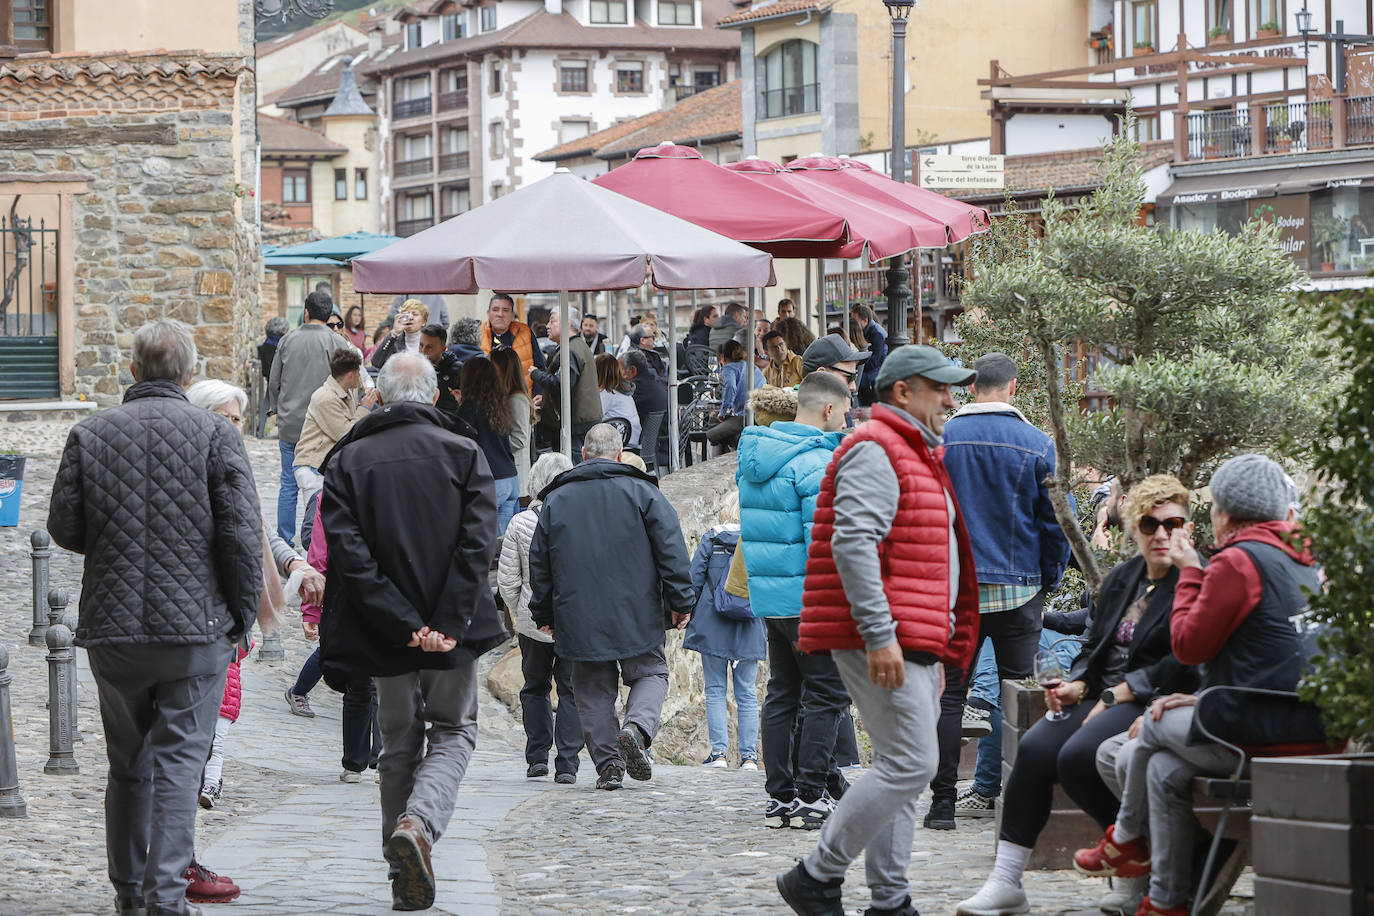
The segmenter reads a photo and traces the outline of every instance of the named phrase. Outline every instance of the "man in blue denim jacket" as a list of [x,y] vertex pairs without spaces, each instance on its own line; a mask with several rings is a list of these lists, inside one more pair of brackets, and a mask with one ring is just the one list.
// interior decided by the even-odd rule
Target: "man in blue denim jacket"
[[[1045,596],[1057,586],[1069,557],[1068,541],[1059,527],[1045,482],[1056,462],[1053,440],[1029,423],[1010,402],[1015,393],[1017,371],[1014,361],[1002,353],[989,353],[974,362],[977,379],[970,387],[974,401],[960,409],[946,425],[944,461],[968,526],[978,573],[980,605],[980,645],[990,639],[995,650],[999,678],[1029,678],[1039,644]],[[947,670],[939,724],[940,762],[932,787],[933,802],[924,826],[935,829],[953,829],[956,806],[955,794],[969,672]],[[984,734],[992,727],[985,710],[974,729]],[[964,804],[980,801],[966,796]]]

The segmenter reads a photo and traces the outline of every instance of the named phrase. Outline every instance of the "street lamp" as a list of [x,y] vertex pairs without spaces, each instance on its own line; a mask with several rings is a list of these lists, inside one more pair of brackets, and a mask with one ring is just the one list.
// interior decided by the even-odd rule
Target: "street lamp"
[[1295,12],[1295,16],[1297,31],[1304,36],[1304,55],[1307,56],[1308,52],[1308,38],[1314,30],[1312,23],[1313,17],[1311,12],[1304,3],[1304,8]]
[[[892,36],[892,101],[890,173],[894,181],[905,182],[905,85],[904,48],[907,22],[916,0],[883,0],[891,22]],[[900,255],[889,259],[886,295],[888,306],[888,347],[897,347],[910,343],[907,334],[907,310],[912,294],[908,283],[910,276],[904,265],[904,256]]]

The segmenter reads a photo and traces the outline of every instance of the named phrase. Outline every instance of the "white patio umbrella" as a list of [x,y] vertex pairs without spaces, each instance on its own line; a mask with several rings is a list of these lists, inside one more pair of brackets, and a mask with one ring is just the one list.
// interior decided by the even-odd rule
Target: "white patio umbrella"
[[[648,280],[667,290],[767,286],[774,284],[770,255],[586,181],[561,168],[555,174],[352,262],[354,286],[359,292],[469,294],[485,289],[512,292],[558,292],[565,342],[574,333],[567,292],[633,289]],[[571,403],[569,358],[559,359],[563,451],[571,457]],[[676,372],[675,353],[670,346],[670,375]]]

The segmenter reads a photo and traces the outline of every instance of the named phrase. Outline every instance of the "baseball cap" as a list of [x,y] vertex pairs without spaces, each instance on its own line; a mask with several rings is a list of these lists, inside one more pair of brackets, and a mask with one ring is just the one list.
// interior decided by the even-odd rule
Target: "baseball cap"
[[964,386],[974,381],[977,374],[974,370],[956,366],[937,349],[922,345],[906,345],[894,349],[889,352],[877,376],[875,387],[881,389],[900,381],[916,376],[921,376],[937,383]]
[[850,361],[860,362],[869,359],[870,353],[865,349],[855,349],[839,334],[829,334],[817,339],[807,347],[803,355],[803,372],[809,373],[821,367],[832,366],[836,363]]

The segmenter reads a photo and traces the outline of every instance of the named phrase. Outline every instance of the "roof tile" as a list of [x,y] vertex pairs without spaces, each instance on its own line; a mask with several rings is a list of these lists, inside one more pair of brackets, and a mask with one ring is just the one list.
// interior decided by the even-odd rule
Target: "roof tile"
[[263,154],[290,152],[319,154],[347,152],[348,147],[329,138],[321,132],[289,120],[259,113],[258,118],[258,130]]
[[[1095,188],[1099,185],[1098,168],[1103,155],[1100,146],[1091,148],[1022,155],[1008,155],[1005,161],[1005,191],[973,190],[950,192],[949,196],[964,199],[977,200],[1000,199],[1008,192],[1018,195],[1048,192],[1051,188],[1057,191],[1086,190]],[[1140,165],[1145,171],[1172,161],[1172,141],[1148,141],[1141,145]]]
[[736,80],[686,98],[670,109],[661,110],[617,123],[606,129],[560,145],[535,155],[535,159],[541,161],[555,161],[589,155],[609,159],[631,156],[640,150],[666,140],[685,145],[714,139],[736,137],[742,135],[742,111],[740,99],[740,81]]
[[771,2],[762,2],[742,11],[727,16],[717,21],[717,27],[731,27],[765,19],[786,15],[825,11],[833,7],[833,0],[771,0]]

